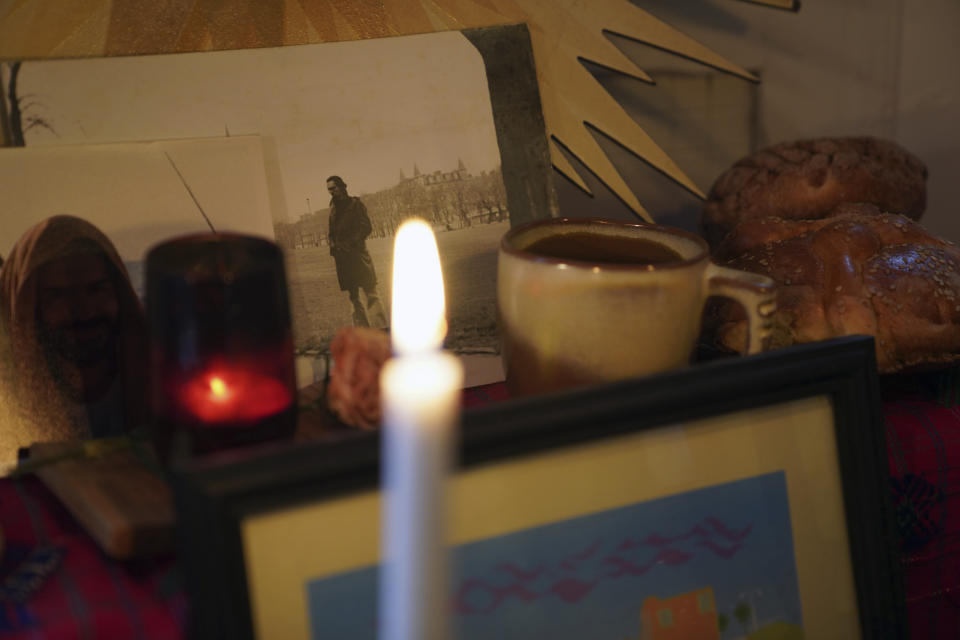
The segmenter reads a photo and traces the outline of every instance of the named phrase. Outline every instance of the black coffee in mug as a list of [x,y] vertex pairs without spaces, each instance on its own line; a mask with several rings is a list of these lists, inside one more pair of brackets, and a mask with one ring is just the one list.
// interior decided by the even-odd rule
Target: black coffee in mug
[[547,236],[537,239],[523,249],[528,252],[553,259],[564,261],[570,260],[595,264],[651,265],[682,261],[683,257],[676,250],[657,241],[645,238],[614,235],[604,235],[586,232],[575,232]]

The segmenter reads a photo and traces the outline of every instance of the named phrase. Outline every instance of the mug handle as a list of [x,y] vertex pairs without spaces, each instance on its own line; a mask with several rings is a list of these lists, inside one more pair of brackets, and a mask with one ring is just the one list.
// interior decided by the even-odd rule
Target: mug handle
[[745,309],[747,316],[747,337],[745,355],[761,352],[765,342],[770,333],[771,324],[770,320],[776,309],[775,284],[770,277],[745,271],[720,266],[711,262],[707,270],[708,294],[730,298],[740,303]]

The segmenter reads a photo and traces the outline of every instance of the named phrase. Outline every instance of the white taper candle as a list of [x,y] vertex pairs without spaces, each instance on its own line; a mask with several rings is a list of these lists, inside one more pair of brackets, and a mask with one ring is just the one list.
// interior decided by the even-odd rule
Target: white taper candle
[[451,468],[455,434],[459,416],[463,370],[458,358],[440,351],[446,328],[442,275],[435,237],[426,222],[415,220],[403,223],[395,238],[392,307],[393,358],[385,364],[381,376],[381,395],[383,406],[383,506],[381,532],[382,568],[380,579],[379,632],[380,640],[446,640],[449,636],[449,582],[445,533],[446,478]]

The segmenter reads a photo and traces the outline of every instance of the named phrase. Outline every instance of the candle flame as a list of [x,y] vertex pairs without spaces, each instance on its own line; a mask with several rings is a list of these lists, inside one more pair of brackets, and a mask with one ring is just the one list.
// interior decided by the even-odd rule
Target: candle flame
[[225,383],[220,377],[213,377],[210,381],[210,389],[216,399],[223,399],[227,394],[227,388]]
[[445,302],[442,274],[436,240],[431,228],[424,220],[415,218],[406,221],[401,225],[396,235],[394,246],[391,325],[393,348],[399,354],[421,352],[439,348],[446,333]]

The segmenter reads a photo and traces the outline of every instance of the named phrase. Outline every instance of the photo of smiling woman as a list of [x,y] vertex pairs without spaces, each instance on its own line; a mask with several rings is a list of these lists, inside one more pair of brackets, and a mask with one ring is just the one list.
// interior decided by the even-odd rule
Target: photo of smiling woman
[[0,343],[5,352],[0,358],[3,407],[0,417],[0,468],[15,463],[18,449],[36,442],[75,440],[122,435],[142,423],[145,409],[143,365],[146,359],[143,309],[130,283],[124,264],[110,240],[92,224],[71,215],[57,215],[38,223],[23,233],[0,270],[0,326],[4,334]]

